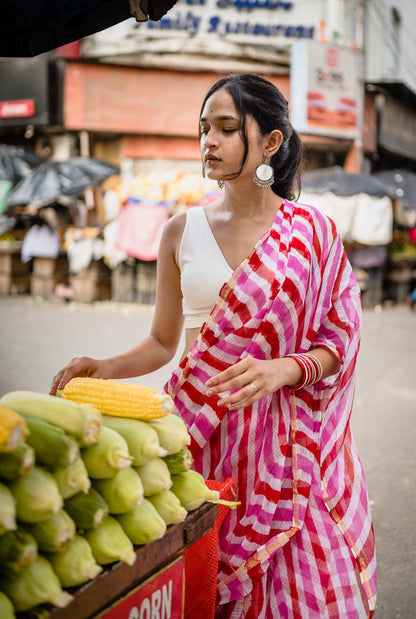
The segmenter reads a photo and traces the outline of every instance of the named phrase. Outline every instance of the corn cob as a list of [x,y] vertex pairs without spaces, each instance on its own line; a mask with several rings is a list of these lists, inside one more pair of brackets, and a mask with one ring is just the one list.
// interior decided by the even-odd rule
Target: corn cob
[[163,459],[167,465],[170,474],[176,474],[184,472],[192,468],[193,461],[193,457],[190,451],[186,445],[181,450],[173,454],[167,455]]
[[12,409],[6,406],[0,405],[0,451],[9,451],[14,449],[20,445],[24,440],[28,433],[28,429],[23,419]]
[[16,519],[16,501],[11,491],[7,486],[0,482],[0,535],[7,531],[15,530],[17,528]]
[[92,553],[91,547],[86,539],[80,535],[76,534],[72,540],[68,542],[62,550],[58,552],[48,553],[47,558],[50,562],[63,587],[71,587],[80,585],[96,577],[104,569],[97,564]]
[[190,445],[191,439],[184,422],[180,417],[175,414],[170,414],[160,419],[150,419],[148,422],[151,427],[155,429],[159,439],[160,446],[167,451],[166,455],[170,455],[178,452],[185,446]]
[[34,449],[35,453],[36,462],[41,465],[53,467],[65,467],[73,464],[80,454],[78,443],[59,427],[33,415],[27,415],[23,414],[30,433],[25,441]]
[[162,417],[173,411],[173,401],[169,396],[149,387],[141,386],[123,382],[84,377],[75,377],[69,381],[60,394],[62,398],[76,402],[92,403],[102,414],[112,416],[148,420]]
[[119,514],[124,513],[138,506],[143,499],[144,493],[142,482],[137,472],[131,467],[123,470],[119,470],[113,478],[108,479],[92,480],[93,486],[103,498],[108,507],[110,514]]
[[15,479],[29,470],[35,464],[35,453],[33,448],[24,442],[13,450],[8,452],[0,452],[0,479]]
[[28,472],[7,484],[13,495],[16,502],[16,515],[18,520],[25,523],[36,522],[47,518],[61,509],[63,502],[58,490],[57,485],[53,477],[47,470],[35,465]]
[[141,545],[146,544],[162,537],[165,533],[167,529],[167,525],[151,502],[147,499],[143,499],[142,503],[137,507],[123,514],[116,515],[116,519],[121,525],[124,531],[134,545]]
[[36,416],[57,426],[74,436],[81,445],[87,445],[95,443],[98,438],[101,426],[101,415],[93,406],[86,404],[80,404],[49,395],[30,391],[13,391],[5,394],[0,400],[0,404],[6,406],[19,413]]
[[87,493],[91,486],[91,481],[89,477],[84,462],[80,456],[74,463],[66,467],[61,467],[55,468],[50,471],[57,483],[59,492],[63,499],[66,499],[81,491]]
[[9,531],[0,536],[0,575],[5,576],[16,575],[31,564],[37,558],[37,544],[34,538],[29,533],[21,529],[14,531]]
[[172,484],[170,473],[167,465],[162,458],[154,458],[142,466],[141,466],[134,469],[138,474],[141,480],[143,487],[143,493],[145,497],[155,494],[163,490],[171,488]]
[[86,447],[82,450],[82,458],[90,478],[97,479],[104,479],[113,477],[118,470],[128,468],[132,463],[132,457],[130,456],[127,443],[121,434],[109,428],[102,426],[98,441],[93,445]]
[[171,475],[172,482],[171,492],[176,495],[183,507],[188,511],[192,511],[198,508],[205,502],[209,502],[224,505],[234,509],[241,503],[238,501],[228,501],[220,499],[220,495],[219,491],[209,489],[202,475],[196,471],[192,469],[182,473]]
[[51,565],[48,560],[39,554],[33,562],[16,577],[12,575],[2,578],[2,589],[12,602],[17,612],[21,612],[29,610],[40,604],[50,603],[57,607],[62,608],[68,605],[73,599],[73,596],[67,592],[63,591],[61,584]]
[[64,506],[65,510],[74,521],[78,531],[86,531],[100,525],[108,514],[109,510],[107,505],[102,496],[94,488],[90,488],[89,493],[80,492],[64,501]]
[[3,619],[17,619],[15,614],[13,605],[9,598],[0,590],[0,617]]
[[120,434],[126,441],[130,455],[133,459],[132,466],[141,466],[156,457],[162,457],[167,454],[166,450],[162,449],[159,443],[157,432],[150,426],[148,422],[137,419],[121,418],[103,415],[102,423],[104,427],[111,428]]
[[33,523],[25,523],[24,528],[36,541],[38,548],[41,552],[56,552],[62,549],[74,536],[76,532],[76,527],[75,523],[65,510],[61,509],[60,511],[41,521]]
[[165,521],[166,525],[176,524],[184,521],[187,515],[187,510],[182,506],[178,497],[170,490],[163,490],[158,493],[147,497],[147,500],[151,502],[157,511],[161,518]]
[[91,547],[94,558],[99,565],[104,565],[118,561],[121,561],[131,566],[136,560],[137,556],[134,550],[133,544],[124,531],[120,523],[113,516],[107,516],[99,526],[93,529],[86,531],[84,535]]

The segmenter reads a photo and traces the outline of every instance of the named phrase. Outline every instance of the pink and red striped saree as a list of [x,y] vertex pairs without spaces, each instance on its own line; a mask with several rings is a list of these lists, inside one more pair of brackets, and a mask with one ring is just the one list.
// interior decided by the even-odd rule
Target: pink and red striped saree
[[[355,384],[355,366],[359,347],[361,310],[359,290],[334,225],[329,219],[313,208],[284,200],[271,228],[223,287],[218,300],[192,349],[172,375],[166,387],[191,434],[195,468],[207,478],[222,481],[230,477],[234,478],[241,505],[227,516],[220,530],[218,593],[218,617],[235,619],[330,618],[354,619],[373,616],[376,595],[376,571],[374,538],[364,474],[350,430],[350,420]],[[307,350],[323,345],[337,354],[342,364],[338,374],[298,391],[283,388],[248,407],[231,412],[217,406],[218,396],[207,398],[205,384],[208,378],[248,355],[267,360]]]

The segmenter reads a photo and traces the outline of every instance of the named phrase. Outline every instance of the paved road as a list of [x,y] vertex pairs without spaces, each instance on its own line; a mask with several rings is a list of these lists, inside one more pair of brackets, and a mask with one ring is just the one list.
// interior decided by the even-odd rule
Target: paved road
[[[363,317],[362,345],[359,360],[358,382],[353,417],[353,429],[365,469],[373,511],[377,543],[379,592],[376,619],[414,619],[416,615],[416,448],[416,313],[403,306],[384,308],[381,312],[366,310]],[[0,298],[0,321],[2,332],[2,353],[0,359],[0,394],[13,389],[30,389],[47,392],[53,374],[73,356],[84,354],[92,356],[107,356],[131,347],[147,333],[150,324],[152,309],[148,307],[110,303],[90,305],[37,301],[29,297]],[[160,390],[174,362],[163,370],[140,380]]]

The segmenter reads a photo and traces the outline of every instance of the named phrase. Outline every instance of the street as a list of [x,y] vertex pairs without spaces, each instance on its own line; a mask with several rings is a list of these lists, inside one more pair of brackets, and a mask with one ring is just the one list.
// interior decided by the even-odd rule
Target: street
[[[353,429],[366,474],[374,519],[377,547],[379,588],[376,615],[377,619],[414,619],[416,611],[416,529],[415,524],[416,502],[416,434],[414,417],[416,413],[416,311],[412,313],[406,305],[399,305],[376,310],[365,310],[363,316],[362,343],[359,359],[357,389],[353,415]],[[10,390],[21,389],[47,392],[53,375],[74,356],[84,355],[100,357],[109,356],[133,346],[147,333],[152,318],[152,307],[116,303],[84,304],[40,301],[30,297],[5,297],[0,300],[0,316],[2,332],[3,352],[0,359],[0,395]],[[160,389],[177,361],[172,362],[161,371],[133,381]]]

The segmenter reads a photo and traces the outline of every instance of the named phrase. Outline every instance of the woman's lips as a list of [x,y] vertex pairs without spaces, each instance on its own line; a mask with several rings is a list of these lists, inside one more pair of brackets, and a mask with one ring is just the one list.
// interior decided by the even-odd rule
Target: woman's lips
[[220,161],[218,158],[210,156],[209,156],[205,158],[205,164],[214,165]]

